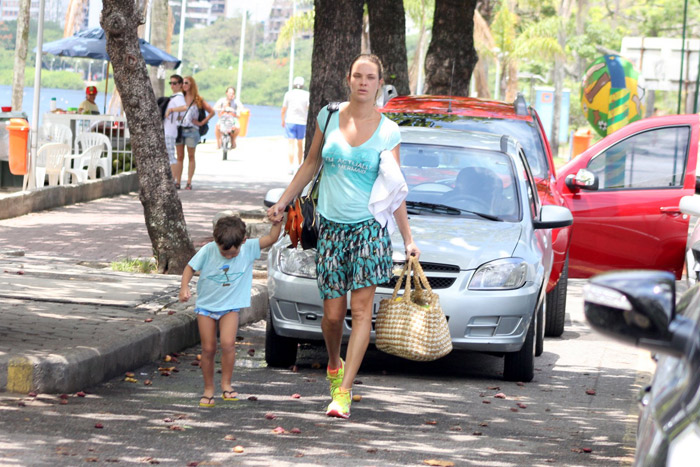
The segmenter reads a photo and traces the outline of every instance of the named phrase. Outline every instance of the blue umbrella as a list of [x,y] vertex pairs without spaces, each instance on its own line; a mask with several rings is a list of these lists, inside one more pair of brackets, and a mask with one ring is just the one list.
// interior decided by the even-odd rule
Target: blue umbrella
[[[59,56],[63,56],[110,60],[106,50],[106,39],[104,30],[98,27],[88,29],[78,32],[72,36],[55,41],[43,44],[43,52]],[[139,44],[141,52],[145,60],[146,64],[156,66],[163,65],[170,68],[178,68],[181,63],[179,59],[152,45],[143,39],[139,39]]]

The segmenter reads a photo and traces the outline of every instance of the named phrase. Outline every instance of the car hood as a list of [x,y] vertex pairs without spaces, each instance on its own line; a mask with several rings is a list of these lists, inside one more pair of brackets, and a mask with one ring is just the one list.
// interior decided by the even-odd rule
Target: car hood
[[[462,270],[475,269],[484,263],[498,258],[511,257],[521,235],[522,226],[518,223],[499,222],[455,216],[410,215],[410,222],[413,239],[421,250],[420,262],[457,265]],[[404,255],[402,238],[398,229],[392,235],[392,241],[394,249],[394,260],[403,259]]]

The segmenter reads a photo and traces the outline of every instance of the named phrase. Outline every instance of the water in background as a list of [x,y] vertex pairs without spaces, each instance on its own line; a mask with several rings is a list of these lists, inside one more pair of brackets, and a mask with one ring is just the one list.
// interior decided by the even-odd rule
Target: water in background
[[[280,136],[284,135],[280,116],[281,108],[277,107],[252,105],[247,107],[251,112],[248,126],[247,137]],[[73,90],[42,88],[40,96],[40,116],[50,111],[50,99],[55,96],[58,108],[78,107],[85,98],[84,90]],[[23,98],[23,110],[32,124],[34,87],[25,87]],[[0,106],[11,106],[12,86],[0,85]],[[216,116],[209,123],[210,131],[203,137],[210,141],[215,141],[214,125],[216,121]],[[97,95],[96,102],[100,110],[104,114],[105,94],[101,92]],[[108,106],[112,94],[108,94],[106,102]],[[43,122],[40,117],[39,126]],[[213,106],[215,102],[208,102]]]

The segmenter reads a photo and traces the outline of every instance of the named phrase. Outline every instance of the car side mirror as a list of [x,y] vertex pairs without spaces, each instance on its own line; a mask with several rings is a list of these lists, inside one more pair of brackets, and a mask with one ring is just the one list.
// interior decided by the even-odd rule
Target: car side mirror
[[663,271],[623,271],[602,274],[595,277],[584,287],[584,311],[586,319],[595,330],[625,342],[653,351],[661,352],[679,357],[685,355],[686,346],[693,337],[694,326],[684,316],[675,316],[675,276],[671,273]]
[[275,188],[269,190],[266,194],[264,200],[264,205],[267,207],[271,207],[279,201],[284,193],[285,189],[281,188]]
[[569,174],[565,179],[565,184],[572,192],[576,192],[581,189],[588,190],[598,190],[599,186],[599,179],[594,173],[586,169],[580,169],[576,174]]
[[571,211],[567,208],[560,206],[550,205],[546,205],[541,207],[539,218],[533,221],[533,225],[534,229],[554,229],[569,226],[573,224],[573,217]]

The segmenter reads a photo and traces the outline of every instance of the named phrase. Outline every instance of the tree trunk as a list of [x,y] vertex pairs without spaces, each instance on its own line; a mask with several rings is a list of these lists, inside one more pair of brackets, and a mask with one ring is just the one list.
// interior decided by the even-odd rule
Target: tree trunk
[[553,72],[554,96],[552,119],[552,124],[550,136],[550,145],[553,157],[558,157],[559,151],[559,134],[560,130],[559,125],[561,117],[561,107],[563,86],[564,74],[564,59],[558,56],[555,60]]
[[426,76],[426,94],[443,95],[468,96],[470,77],[478,58],[473,41],[473,19],[476,0],[436,0],[431,42],[427,53],[425,66]]
[[166,152],[162,123],[144,61],[138,45],[137,28],[142,19],[134,1],[104,0],[100,23],[106,34],[107,42],[107,51],[112,60],[116,87],[121,96],[123,108],[129,124],[132,150],[137,165],[140,188],[139,194],[144,210],[146,225],[160,272],[168,274],[180,274],[195,252],[192,242],[188,235],[181,203],[176,192]]
[[317,112],[330,101],[344,101],[347,97],[348,88],[346,78],[349,73],[350,61],[360,52],[361,46],[363,3],[357,0],[314,0],[315,13],[313,46],[312,55],[312,69],[310,87],[310,102],[306,133],[306,150],[310,145],[315,131]]
[[376,54],[382,61],[384,68],[384,84],[394,85],[399,95],[406,95],[410,94],[408,75],[405,29],[405,12],[402,0],[367,0],[369,14],[370,34],[370,41],[372,53]]
[[25,74],[25,68],[27,55],[29,35],[30,10],[31,0],[20,0],[17,20],[14,70],[12,86],[12,92],[11,105],[13,110],[18,111],[22,111]]
[[[169,21],[168,0],[152,0],[153,4],[151,8],[151,37],[146,39],[153,45],[163,50],[169,51],[170,42],[169,39]],[[165,83],[165,79],[170,77],[166,70],[166,74],[161,78],[158,77],[158,67],[151,67],[149,71],[150,79],[156,98],[164,96]]]
[[[550,137],[550,144],[553,156],[558,158],[559,148],[559,138],[562,95],[564,84],[564,73],[566,56],[559,55],[555,57],[553,73],[554,95],[552,125]],[[567,39],[565,26],[571,14],[572,0],[561,0],[558,13],[559,17],[559,28],[557,34],[557,38],[562,50],[565,50]]]
[[417,46],[408,72],[409,78],[409,86],[411,94],[417,94],[421,91],[417,89],[419,71],[424,53],[427,35],[425,16],[421,16],[419,35]]
[[482,98],[490,99],[491,96],[488,84],[488,63],[486,59],[480,58],[474,68],[473,76],[475,80],[475,85],[477,97]]

